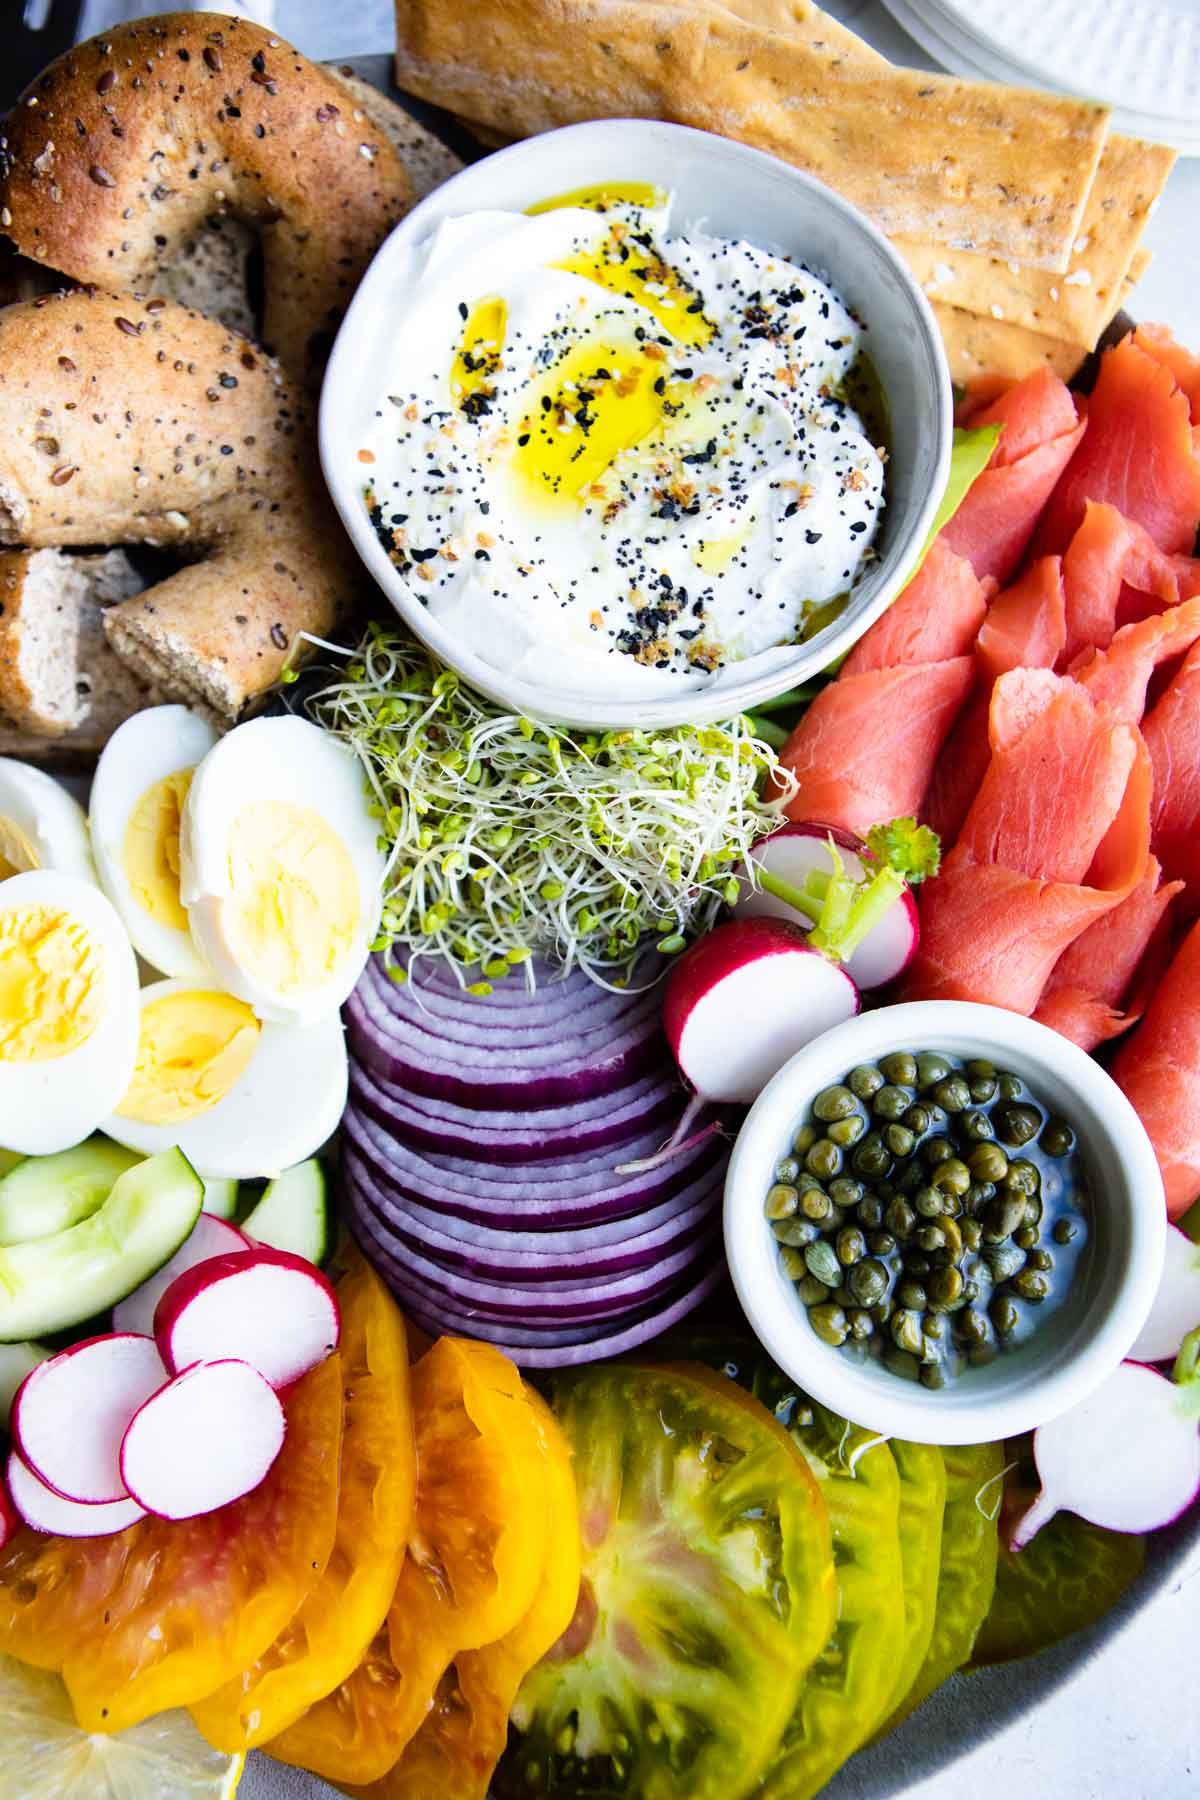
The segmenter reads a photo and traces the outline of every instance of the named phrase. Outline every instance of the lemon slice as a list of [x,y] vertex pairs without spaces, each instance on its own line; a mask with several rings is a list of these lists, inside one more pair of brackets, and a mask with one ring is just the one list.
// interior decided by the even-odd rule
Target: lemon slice
[[233,1800],[241,1778],[245,1757],[217,1752],[204,1741],[185,1710],[169,1711],[113,1735],[85,1733],[77,1724],[61,1677],[0,1655],[0,1794],[7,1800]]

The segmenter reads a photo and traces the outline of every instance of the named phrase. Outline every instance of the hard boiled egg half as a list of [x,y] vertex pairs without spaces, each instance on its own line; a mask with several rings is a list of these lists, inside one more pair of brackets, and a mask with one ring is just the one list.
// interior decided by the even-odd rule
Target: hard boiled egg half
[[91,839],[100,882],[124,922],[134,946],[149,965],[167,975],[197,978],[205,973],[204,961],[194,946],[179,889],[180,821],[195,767],[217,742],[213,726],[183,705],[163,705],[132,715],[112,736],[99,759],[91,791],[90,810]]
[[37,869],[0,881],[0,1143],[28,1155],[48,1154],[72,1146],[90,1134],[121,1099],[133,1074],[138,1040],[138,987],[136,963],[126,931],[112,905],[92,882],[74,874]]
[[203,1177],[241,1179],[274,1174],[316,1152],[338,1126],[347,1094],[347,1060],[340,1017],[335,1012],[309,1025],[263,1023],[243,1000],[200,983],[171,978],[143,988],[136,1066],[130,1084],[102,1129],[116,1142],[148,1155],[177,1146]]
[[312,724],[290,715],[250,720],[221,739],[195,771],[184,809],[181,834],[181,892],[195,944],[223,989],[245,1001],[265,1021],[308,1022],[337,1011],[362,971],[380,915],[383,862],[365,793],[362,771],[352,751]]
[[80,805],[60,783],[45,772],[9,758],[0,758],[0,879],[37,869],[52,869],[94,882],[95,877],[86,817]]

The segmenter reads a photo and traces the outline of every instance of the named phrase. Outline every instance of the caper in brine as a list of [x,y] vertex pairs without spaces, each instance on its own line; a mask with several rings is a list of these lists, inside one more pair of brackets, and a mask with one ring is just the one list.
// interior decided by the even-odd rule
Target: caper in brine
[[816,1141],[817,1135],[815,1127],[811,1124],[806,1123],[799,1128],[793,1140],[793,1149],[796,1156],[803,1157]]
[[1002,1244],[1023,1222],[1025,1202],[1021,1195],[1000,1192],[987,1206],[982,1216],[986,1240],[996,1244]]
[[1027,1104],[1013,1102],[998,1106],[992,1116],[997,1135],[1004,1143],[1017,1147],[1023,1146],[1036,1138],[1042,1126],[1042,1117],[1037,1108]]
[[883,1135],[886,1147],[896,1158],[906,1158],[911,1154],[915,1141],[913,1133],[900,1123],[894,1122],[887,1125]]
[[827,1138],[841,1148],[847,1148],[858,1142],[866,1132],[868,1128],[866,1119],[860,1114],[856,1113],[845,1118],[831,1122],[827,1127]]
[[1014,1291],[1021,1299],[1035,1304],[1044,1301],[1050,1293],[1051,1285],[1047,1274],[1033,1269],[1027,1268],[1012,1278],[1011,1284]]
[[811,1109],[814,1117],[824,1123],[844,1118],[857,1111],[856,1097],[848,1086],[841,1084],[834,1084],[820,1090],[813,1101]]
[[952,1261],[957,1262],[963,1254],[963,1242],[961,1228],[957,1220],[948,1214],[943,1214],[938,1223],[945,1239],[945,1247]]
[[969,1089],[972,1101],[977,1105],[984,1105],[989,1103],[996,1097],[998,1086],[995,1076],[975,1078],[968,1081]]
[[969,1108],[960,1116],[959,1127],[963,1135],[973,1142],[981,1144],[994,1139],[994,1128],[988,1114],[976,1108]]
[[868,1309],[856,1308],[847,1312],[850,1335],[855,1341],[864,1342],[868,1340],[875,1334],[875,1324]]
[[932,1172],[930,1179],[932,1185],[944,1192],[962,1196],[967,1192],[971,1185],[971,1175],[966,1163],[957,1157],[950,1157],[938,1165]]
[[1044,1207],[1040,1196],[1035,1195],[1025,1199],[1023,1223],[1028,1226],[1039,1226],[1042,1222],[1044,1214]]
[[806,1154],[805,1165],[808,1171],[819,1179],[824,1180],[839,1175],[843,1165],[843,1156],[839,1147],[826,1137],[818,1140]]
[[797,1293],[801,1301],[809,1307],[826,1302],[829,1298],[831,1291],[830,1287],[809,1274],[804,1274],[797,1284]]
[[1023,1224],[1012,1233],[1013,1243],[1023,1251],[1027,1252],[1034,1248],[1040,1240],[1040,1231],[1037,1227]]
[[859,1228],[852,1226],[846,1226],[838,1233],[835,1246],[838,1261],[845,1267],[849,1268],[866,1256],[867,1250],[865,1236]]
[[994,1065],[990,1060],[982,1058],[972,1058],[965,1061],[963,1071],[967,1079],[994,1078],[997,1072]]
[[945,1136],[937,1136],[927,1140],[920,1148],[920,1156],[925,1165],[932,1170],[954,1156],[954,1147]]
[[889,1121],[898,1121],[911,1103],[911,1096],[906,1089],[891,1084],[880,1089],[874,1097],[871,1108],[878,1118]]
[[922,1251],[931,1253],[944,1249],[946,1242],[945,1232],[940,1226],[930,1224],[918,1228],[915,1233],[915,1241]]
[[919,1137],[929,1130],[932,1122],[932,1114],[930,1108],[920,1100],[912,1104],[902,1116],[900,1123],[911,1131],[915,1137]]
[[864,1197],[865,1191],[862,1183],[851,1177],[841,1176],[830,1182],[828,1190],[831,1199],[840,1207],[848,1209],[858,1205]]
[[970,1093],[968,1084],[962,1076],[957,1074],[950,1074],[936,1084],[932,1091],[934,1101],[948,1113],[955,1114],[963,1112],[970,1104]]
[[784,1247],[780,1252],[780,1267],[789,1280],[796,1281],[802,1280],[806,1272],[803,1249],[792,1247]]
[[834,1347],[838,1347],[845,1343],[849,1329],[846,1315],[841,1307],[831,1303],[824,1303],[810,1309],[808,1316],[814,1330],[823,1341]]
[[1061,1245],[1066,1245],[1072,1242],[1078,1234],[1078,1226],[1073,1220],[1064,1217],[1055,1222],[1052,1233],[1055,1242]]
[[997,1077],[998,1092],[1001,1098],[1007,1100],[1018,1099],[1024,1092],[1024,1085],[1020,1078],[1010,1072],[998,1072]]
[[901,1086],[912,1086],[917,1081],[917,1060],[910,1052],[899,1050],[887,1054],[879,1059],[879,1067],[889,1083]]
[[1038,1194],[1041,1188],[1041,1176],[1036,1164],[1025,1157],[1010,1161],[1003,1185],[1008,1189],[1030,1196]]
[[841,1281],[841,1267],[833,1247],[826,1241],[821,1239],[806,1247],[804,1256],[808,1272],[831,1288],[837,1287]]
[[968,1154],[967,1163],[972,1175],[977,1182],[999,1183],[1007,1173],[1009,1165],[1007,1155],[996,1142],[981,1142]]
[[897,1310],[888,1324],[892,1340],[896,1347],[915,1356],[920,1356],[924,1346],[924,1337],[919,1313],[908,1310]]
[[847,1077],[846,1084],[859,1099],[868,1100],[885,1085],[885,1078],[877,1067],[870,1065],[859,1065],[853,1069]]
[[1042,1273],[1047,1273],[1054,1269],[1054,1258],[1052,1252],[1044,1248],[1039,1247],[1028,1250],[1026,1262],[1026,1268]]
[[966,1251],[973,1252],[980,1248],[982,1241],[982,1227],[979,1221],[974,1219],[963,1219],[960,1225],[960,1229],[963,1247]]
[[946,1376],[938,1361],[924,1360],[919,1368],[919,1379],[922,1385],[932,1390],[938,1390],[945,1386]]
[[971,1346],[968,1352],[968,1362],[973,1366],[984,1366],[995,1360],[996,1354],[996,1348],[991,1342],[982,1342]]
[[786,1157],[778,1164],[775,1172],[777,1181],[783,1183],[794,1183],[801,1172],[800,1162],[794,1157]]
[[801,1248],[815,1241],[819,1233],[818,1227],[812,1222],[800,1217],[786,1219],[773,1223],[771,1228],[774,1236],[779,1243],[790,1247]]
[[910,1277],[906,1277],[899,1282],[895,1291],[895,1299],[900,1308],[916,1312],[923,1311],[928,1303],[926,1289],[921,1283]]
[[908,1238],[915,1226],[916,1216],[911,1206],[903,1198],[897,1197],[889,1203],[884,1216],[886,1228],[898,1239]]
[[894,1301],[890,1297],[886,1297],[874,1305],[870,1309],[872,1317],[878,1326],[886,1326],[889,1322],[895,1309]]
[[873,1231],[868,1241],[872,1255],[878,1257],[890,1257],[896,1253],[898,1246],[897,1239],[889,1230]]
[[986,1343],[989,1338],[989,1329],[987,1320],[983,1314],[974,1308],[967,1307],[958,1314],[955,1323],[955,1329],[959,1336],[968,1344]]
[[792,1216],[797,1212],[800,1200],[799,1192],[794,1186],[783,1183],[777,1183],[769,1189],[764,1206],[765,1216],[771,1220],[781,1220]]
[[914,1192],[912,1203],[917,1213],[923,1218],[932,1219],[943,1216],[947,1197],[936,1187],[928,1184],[924,1184]]
[[998,1334],[1005,1337],[1010,1336],[1016,1331],[1020,1323],[1020,1312],[1013,1298],[1006,1293],[996,1292],[989,1305],[989,1314],[993,1325]]
[[1075,1133],[1069,1124],[1063,1119],[1053,1116],[1048,1118],[1042,1130],[1039,1142],[1044,1153],[1053,1158],[1059,1158],[1070,1154],[1075,1145]]
[[895,1191],[910,1199],[920,1187],[924,1185],[926,1178],[926,1172],[914,1157],[902,1165],[898,1174],[893,1170]]
[[885,1176],[892,1166],[892,1157],[878,1132],[870,1131],[853,1150],[851,1164],[856,1174],[868,1178],[879,1178]]
[[880,1301],[887,1291],[889,1276],[883,1263],[872,1256],[855,1263],[846,1276],[846,1284],[856,1302],[863,1307],[872,1307]]
[[801,1191],[800,1198],[800,1210],[808,1218],[820,1223],[829,1219],[834,1209],[832,1200],[820,1187],[815,1185]]
[[865,1195],[856,1208],[856,1213],[859,1224],[866,1230],[878,1230],[883,1220],[885,1204],[877,1195]]
[[911,1250],[904,1259],[904,1265],[908,1273],[914,1277],[923,1278],[933,1266],[930,1257],[925,1253],[919,1250]]
[[933,1087],[950,1073],[950,1062],[943,1056],[934,1052],[923,1052],[916,1058],[916,1082],[922,1092]]
[[961,1299],[964,1279],[958,1269],[949,1267],[933,1271],[927,1279],[925,1285],[929,1307],[941,1309],[948,1309]]
[[1025,1252],[1017,1247],[1003,1242],[993,1246],[989,1246],[983,1251],[984,1260],[995,1282],[999,1283],[1007,1280],[1021,1270],[1025,1264]]
[[882,1360],[891,1373],[914,1382],[920,1379],[920,1365],[915,1356],[899,1348],[893,1344],[889,1344],[883,1349]]

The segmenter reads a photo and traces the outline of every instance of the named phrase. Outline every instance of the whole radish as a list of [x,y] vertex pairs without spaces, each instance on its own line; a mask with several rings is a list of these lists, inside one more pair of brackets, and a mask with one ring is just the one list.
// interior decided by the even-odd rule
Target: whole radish
[[1200,1325],[1200,1247],[1176,1225],[1168,1225],[1163,1271],[1158,1290],[1147,1318],[1130,1352],[1130,1360],[1142,1363],[1160,1363],[1174,1358],[1190,1331]]

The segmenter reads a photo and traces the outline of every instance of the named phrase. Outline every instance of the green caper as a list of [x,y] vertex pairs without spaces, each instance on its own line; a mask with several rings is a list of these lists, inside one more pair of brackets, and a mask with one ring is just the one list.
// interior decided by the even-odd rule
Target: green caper
[[769,1189],[764,1206],[765,1215],[770,1220],[778,1220],[790,1217],[796,1213],[799,1207],[800,1195],[794,1186],[778,1182]]
[[933,1171],[931,1177],[931,1184],[943,1192],[961,1196],[966,1193],[971,1185],[971,1175],[966,1163],[956,1157],[951,1157],[939,1164]]
[[873,1098],[872,1109],[877,1118],[888,1121],[898,1121],[911,1103],[911,1096],[906,1089],[891,1084],[880,1089]]
[[933,1100],[949,1114],[960,1114],[970,1105],[970,1093],[968,1083],[961,1075],[950,1074],[936,1084],[933,1090]]
[[833,1247],[823,1239],[807,1246],[803,1254],[809,1273],[832,1288],[837,1287],[841,1280],[841,1267]]
[[964,1283],[962,1294],[962,1298],[965,1304],[972,1305],[980,1296],[981,1289],[979,1282],[968,1278]]
[[856,1208],[858,1222],[866,1230],[878,1230],[882,1224],[884,1212],[884,1203],[877,1195],[865,1195]]
[[915,1233],[915,1241],[922,1251],[929,1253],[935,1252],[944,1248],[946,1244],[946,1235],[944,1229],[940,1226],[930,1224],[919,1228]]
[[1004,1179],[1003,1185],[1010,1190],[1018,1191],[1027,1196],[1039,1194],[1041,1186],[1041,1176],[1036,1164],[1025,1157],[1010,1161],[1008,1172]]
[[802,1248],[788,1246],[780,1250],[780,1267],[789,1280],[801,1281],[807,1271]]
[[919,1250],[911,1250],[904,1259],[904,1265],[908,1273],[915,1277],[924,1277],[933,1266],[931,1259],[927,1254]]
[[845,1313],[841,1307],[833,1304],[822,1304],[810,1309],[808,1316],[814,1330],[823,1341],[835,1348],[845,1343],[849,1328]]
[[801,1301],[808,1307],[823,1303],[829,1299],[831,1291],[828,1285],[805,1273],[797,1283],[797,1292]]
[[818,1134],[813,1125],[806,1123],[799,1128],[793,1140],[793,1150],[797,1157],[803,1157],[816,1140]]
[[775,1173],[777,1182],[793,1184],[801,1172],[800,1162],[794,1157],[789,1156],[784,1158],[777,1166]]
[[1003,1149],[995,1142],[981,1142],[969,1152],[967,1159],[968,1167],[976,1181],[998,1183],[1008,1172],[1008,1159]]
[[957,1220],[945,1213],[938,1222],[945,1239],[945,1247],[952,1261],[956,1263],[961,1259],[963,1252],[963,1242],[961,1228]]
[[898,1196],[889,1203],[884,1216],[886,1229],[898,1239],[906,1239],[915,1227],[916,1216],[908,1202]]
[[968,1085],[972,1101],[977,1105],[984,1105],[989,1103],[996,1097],[998,1084],[994,1076],[971,1078]]
[[853,1306],[853,1297],[844,1282],[832,1292],[831,1300],[845,1310]]
[[838,1261],[845,1267],[850,1267],[864,1258],[867,1252],[866,1240],[861,1230],[853,1226],[847,1226],[838,1233],[835,1246]]
[[890,1170],[893,1160],[880,1135],[872,1131],[867,1134],[854,1149],[851,1161],[855,1174],[870,1178],[882,1177]]
[[987,1206],[983,1215],[986,1240],[996,1244],[1004,1242],[1023,1223],[1025,1202],[1022,1196],[1001,1192]]
[[994,1198],[997,1191],[996,1185],[989,1181],[973,1181],[962,1199],[964,1209],[971,1215],[980,1215],[985,1208],[988,1202]]
[[899,1349],[916,1356],[920,1355],[924,1346],[921,1318],[918,1312],[907,1310],[897,1310],[888,1324],[893,1343]]
[[934,1169],[954,1156],[954,1147],[946,1137],[938,1136],[928,1140],[921,1146],[920,1155],[927,1168]]
[[888,1125],[883,1134],[886,1147],[896,1158],[906,1158],[911,1154],[915,1141],[914,1134],[902,1124],[894,1122]]
[[947,1310],[962,1298],[963,1277],[957,1268],[947,1267],[933,1272],[925,1283],[929,1306]]
[[847,1077],[846,1084],[859,1099],[870,1100],[885,1084],[885,1079],[879,1069],[870,1065],[859,1065],[851,1071]]
[[1006,1293],[998,1292],[993,1297],[989,1306],[989,1314],[996,1332],[1003,1337],[1011,1336],[1018,1328],[1020,1321],[1019,1309],[1011,1296]]
[[994,1123],[997,1135],[1005,1143],[1019,1148],[1037,1137],[1042,1124],[1042,1117],[1037,1108],[1027,1104],[1009,1103],[995,1108]]
[[918,1312],[923,1311],[928,1303],[926,1289],[921,1283],[911,1278],[904,1278],[897,1286],[895,1293],[896,1302],[900,1308]]
[[858,1142],[868,1129],[866,1119],[860,1114],[854,1114],[843,1119],[831,1122],[827,1128],[827,1138],[841,1148],[847,1148]]
[[888,1082],[900,1086],[911,1086],[917,1081],[917,1059],[909,1052],[901,1050],[889,1053],[879,1059],[879,1067]]
[[918,1138],[928,1131],[932,1123],[932,1114],[930,1108],[921,1101],[916,1101],[908,1108],[902,1117],[900,1123],[909,1129]]
[[875,1324],[868,1309],[856,1308],[847,1312],[850,1334],[855,1341],[864,1342],[868,1340],[875,1334]]
[[994,1139],[994,1128],[988,1114],[976,1108],[969,1108],[960,1116],[959,1127],[963,1135],[972,1142],[981,1144]]
[[1044,1215],[1044,1207],[1040,1196],[1033,1196],[1025,1200],[1023,1223],[1028,1226],[1039,1226],[1042,1222]]
[[874,1183],[874,1191],[877,1197],[884,1201],[885,1203],[896,1197],[899,1190],[890,1180],[880,1179]]
[[946,1321],[941,1317],[933,1314],[926,1316],[923,1322],[923,1332],[925,1340],[924,1353],[927,1357],[932,1353],[936,1354],[936,1347],[940,1345],[946,1336]]
[[1046,1273],[1027,1268],[1012,1278],[1012,1286],[1015,1293],[1023,1300],[1033,1303],[1040,1303],[1047,1298],[1051,1290],[1051,1284]]
[[828,1190],[830,1197],[836,1205],[845,1209],[853,1208],[863,1200],[865,1191],[862,1183],[850,1177],[841,1176],[831,1182]]
[[780,1244],[792,1247],[801,1248],[814,1241],[819,1234],[818,1227],[812,1222],[803,1218],[791,1218],[774,1223],[771,1228],[774,1236]]
[[846,1284],[855,1300],[860,1306],[868,1308],[877,1305],[886,1293],[888,1285],[888,1271],[882,1262],[873,1257],[868,1257],[854,1264],[846,1278]]
[[910,1199],[925,1182],[926,1174],[919,1161],[913,1158],[901,1165],[899,1172],[893,1171],[894,1179],[893,1184],[896,1191]]
[[873,1232],[868,1241],[873,1257],[890,1257],[896,1253],[898,1246],[896,1237],[890,1232],[886,1230]]
[[934,1219],[943,1216],[947,1197],[935,1186],[923,1184],[914,1194],[912,1203],[917,1213],[923,1218]]
[[917,1086],[923,1091],[933,1087],[950,1073],[950,1063],[944,1056],[933,1052],[922,1052],[916,1059],[917,1066],[916,1075]]
[[982,1242],[982,1227],[979,1221],[972,1219],[964,1219],[960,1226],[961,1237],[964,1250],[971,1252],[978,1251]]
[[1054,1258],[1052,1252],[1044,1248],[1030,1248],[1027,1254],[1026,1268],[1042,1273],[1048,1273],[1054,1269]]
[[984,1366],[995,1360],[996,1354],[996,1347],[989,1342],[972,1345],[967,1354],[969,1364],[973,1366]]
[[938,1362],[927,1360],[922,1362],[919,1371],[919,1379],[922,1385],[932,1390],[937,1390],[945,1387],[946,1377]]
[[881,1301],[870,1307],[872,1317],[878,1326],[884,1326],[889,1323],[895,1309],[894,1301],[890,1297],[886,1297]]
[[1054,1241],[1060,1245],[1066,1245],[1072,1242],[1078,1234],[1078,1226],[1074,1221],[1064,1216],[1055,1223],[1052,1234]]
[[892,1343],[883,1349],[882,1360],[891,1373],[903,1379],[918,1381],[920,1377],[920,1365],[914,1355],[900,1349]]
[[827,1138],[820,1138],[806,1153],[805,1163],[806,1169],[818,1179],[825,1180],[840,1174],[843,1164],[843,1156],[841,1150]]
[[801,1192],[800,1199],[800,1209],[806,1217],[820,1223],[829,1219],[834,1209],[832,1200],[820,1187],[814,1186]]
[[824,1123],[844,1119],[858,1110],[856,1097],[849,1087],[841,1084],[834,1084],[821,1090],[813,1100],[811,1109],[814,1117]]
[[1056,1117],[1049,1117],[1042,1130],[1039,1142],[1044,1153],[1054,1159],[1069,1155],[1075,1146],[1075,1134],[1071,1126],[1063,1119]]
[[1001,1098],[1005,1100],[1019,1099],[1024,1092],[1024,1085],[1020,1078],[1010,1072],[1001,1072],[997,1074],[998,1092]]
[[1040,1240],[1040,1230],[1034,1226],[1023,1224],[1012,1233],[1014,1244],[1025,1252],[1032,1250]]
[[1020,1271],[1025,1266],[1025,1254],[1020,1248],[1004,1243],[987,1247],[984,1252],[984,1258],[993,1280],[998,1283],[1007,1280]]
[[957,1316],[955,1328],[959,1336],[968,1344],[987,1343],[990,1334],[987,1320],[983,1313],[971,1307],[966,1307]]

